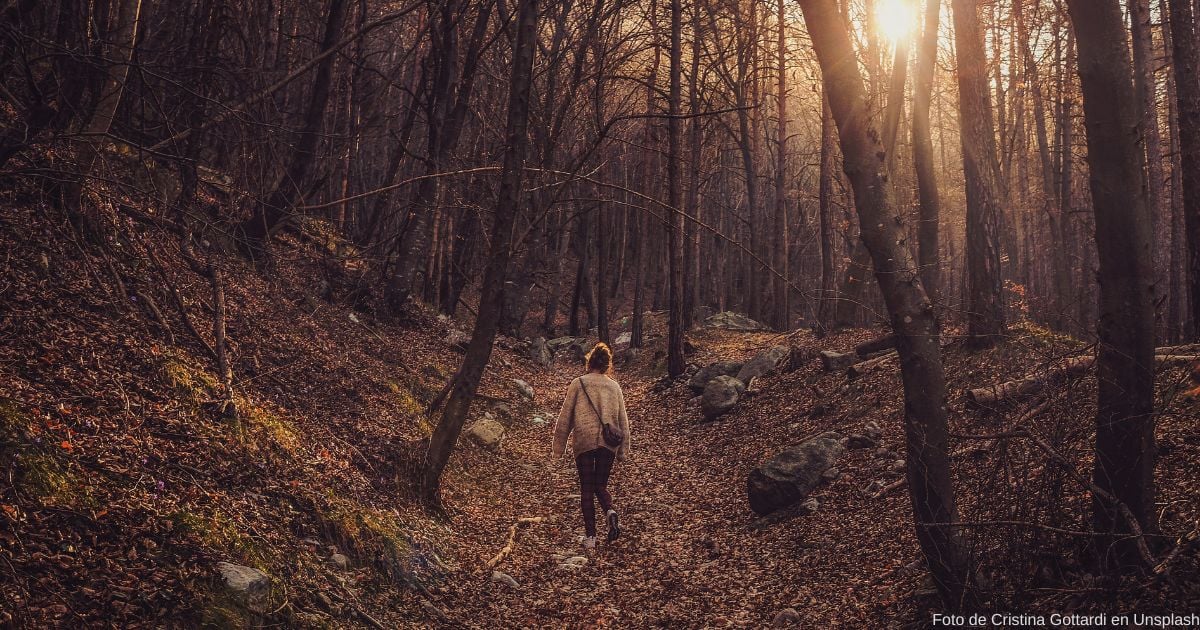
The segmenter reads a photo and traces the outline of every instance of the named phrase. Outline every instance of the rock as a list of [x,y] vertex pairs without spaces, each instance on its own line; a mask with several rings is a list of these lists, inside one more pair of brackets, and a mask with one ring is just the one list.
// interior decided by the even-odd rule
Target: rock
[[891,466],[891,470],[898,473],[903,473],[906,469],[906,461],[903,459],[897,459],[892,462]]
[[837,460],[845,451],[836,433],[826,433],[788,448],[751,471],[747,483],[750,506],[757,514],[764,515],[805,500],[823,481],[822,474],[834,466]]
[[881,438],[883,431],[875,421],[868,421],[863,428],[863,433],[873,439],[877,440]]
[[725,311],[708,317],[703,320],[705,327],[748,332],[770,330],[767,326],[752,319],[744,315],[730,311]]
[[841,474],[839,468],[835,466],[828,469],[821,473],[822,478],[827,481],[834,481],[840,478]]
[[891,450],[884,447],[880,447],[875,451],[874,455],[879,458],[894,459],[899,459],[900,457],[897,453]]
[[350,569],[350,561],[348,557],[340,553],[333,553],[328,559],[328,563],[334,568],[344,571]]
[[563,564],[576,566],[580,567],[584,566],[588,563],[588,559],[584,556],[578,555],[566,558],[563,562]]
[[451,328],[447,333],[445,340],[450,347],[461,352],[465,352],[470,341],[471,336],[460,330]]
[[493,571],[491,577],[491,581],[501,583],[511,588],[517,588],[519,585],[517,581],[509,575],[499,571]]
[[505,432],[505,427],[495,419],[485,418],[474,422],[467,430],[468,436],[480,446],[489,449],[494,450],[499,447]]
[[537,337],[529,344],[529,355],[532,360],[544,367],[548,367],[552,363],[553,355],[547,342],[544,337]]
[[623,347],[629,346],[632,337],[631,332],[623,332],[615,338],[613,345],[614,345],[614,348]]
[[587,353],[590,349],[587,339],[582,337],[578,337],[564,336],[548,341],[547,344],[556,357],[560,356],[570,361],[582,364]]
[[819,509],[820,505],[816,498],[810,496],[801,503],[802,512],[805,514],[813,514]]
[[534,415],[531,419],[531,423],[537,426],[543,426],[548,425],[550,421],[540,415]]
[[788,355],[788,348],[784,346],[775,346],[760,353],[748,362],[738,371],[736,378],[744,383],[748,387],[753,379],[760,377],[776,369],[779,365]]
[[445,613],[434,604],[428,600],[423,599],[421,602],[421,606],[425,613],[436,619],[443,620],[447,619]]
[[534,400],[535,394],[534,390],[528,383],[521,379],[512,379],[511,381],[519,395],[526,400],[531,402]]
[[870,448],[876,446],[875,440],[865,435],[859,434],[850,435],[847,441],[847,448],[852,449],[861,449]]
[[270,590],[270,577],[257,569],[228,562],[221,561],[216,564],[216,568],[221,574],[225,584],[228,588],[236,593],[245,595],[248,599],[255,600],[263,598]]
[[771,628],[785,628],[801,624],[801,617],[797,610],[789,607],[778,612],[775,616],[771,624]]
[[736,376],[741,369],[743,364],[735,362],[717,362],[711,364],[696,371],[689,380],[688,385],[694,392],[699,393],[703,392],[709,381],[719,376]]
[[845,354],[830,350],[824,350],[819,353],[821,358],[823,370],[830,372],[843,371],[858,361],[858,356],[851,354]]
[[701,402],[701,410],[705,420],[712,420],[726,413],[736,405],[739,397],[745,390],[745,386],[741,381],[729,376],[721,375],[709,381],[704,390]]

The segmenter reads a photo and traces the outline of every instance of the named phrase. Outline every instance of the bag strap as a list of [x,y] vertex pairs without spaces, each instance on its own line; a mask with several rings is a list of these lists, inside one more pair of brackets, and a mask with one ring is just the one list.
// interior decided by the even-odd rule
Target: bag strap
[[602,425],[606,424],[602,416],[592,401],[588,393],[582,377],[579,377],[579,384],[587,400],[589,405],[597,416],[598,420]]

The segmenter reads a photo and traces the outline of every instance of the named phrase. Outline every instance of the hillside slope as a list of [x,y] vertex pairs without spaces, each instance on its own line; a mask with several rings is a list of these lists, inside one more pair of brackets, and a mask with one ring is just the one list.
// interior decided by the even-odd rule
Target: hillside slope
[[[226,284],[227,322],[238,417],[230,420],[214,405],[221,388],[212,354],[212,286],[181,257],[176,235],[152,226],[127,224],[107,256],[77,244],[52,217],[34,206],[0,211],[4,280],[0,287],[0,522],[0,621],[26,627],[64,626],[517,627],[750,627],[768,625],[780,615],[810,627],[924,625],[936,604],[921,567],[897,458],[903,456],[899,378],[894,362],[853,380],[812,360],[757,379],[732,412],[706,423],[684,382],[662,380],[662,320],[649,318],[649,351],[618,369],[634,425],[633,455],[616,473],[612,487],[628,533],[572,570],[559,561],[579,553],[576,478],[567,460],[549,460],[549,438],[562,391],[578,370],[569,360],[538,368],[521,342],[501,338],[471,415],[491,414],[509,426],[496,450],[481,449],[464,437],[448,471],[444,493],[449,521],[421,511],[407,482],[431,427],[421,411],[457,366],[460,355],[447,340],[470,326],[413,309],[402,318],[385,317],[347,296],[349,268],[329,269],[336,250],[316,222],[282,236],[275,265],[266,271],[228,256],[216,261]],[[1021,441],[956,440],[955,472],[963,519],[982,524],[966,529],[997,606],[1029,611],[1177,611],[1200,607],[1200,571],[1194,547],[1174,560],[1170,579],[1132,578],[1118,584],[1100,584],[1083,561],[1090,497],[1064,472]],[[998,349],[972,354],[952,339],[946,347],[954,432],[973,435],[1003,432],[1021,414],[1080,471],[1088,471],[1095,385],[1091,375],[1050,391],[1047,405],[993,413],[969,410],[958,395],[965,388],[1010,379],[1087,346],[1020,324]],[[746,476],[755,465],[786,447],[827,430],[852,435],[873,421],[883,429],[877,446],[851,450],[838,462],[840,476],[817,490],[815,514],[756,517],[746,502]],[[1195,403],[1183,398],[1187,370],[1169,367],[1160,374],[1159,473],[1164,547],[1193,529],[1200,516],[1200,434]],[[852,330],[819,341],[806,332],[783,335],[699,329],[690,334],[692,364],[746,359],[773,345],[845,351],[879,333]],[[262,571],[270,585],[251,599],[226,589],[219,575],[222,561]],[[494,567],[516,583],[497,581],[487,564],[510,540],[510,528],[523,518],[543,519],[517,529],[511,553]],[[536,398],[527,402],[512,384],[513,377],[532,383]]]

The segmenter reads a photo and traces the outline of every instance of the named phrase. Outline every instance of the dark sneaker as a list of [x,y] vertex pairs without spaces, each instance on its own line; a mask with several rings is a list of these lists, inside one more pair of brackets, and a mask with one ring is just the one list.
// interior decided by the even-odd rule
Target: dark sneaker
[[617,539],[620,535],[619,520],[618,513],[614,510],[609,510],[607,513],[607,523],[608,527],[607,540],[611,542]]

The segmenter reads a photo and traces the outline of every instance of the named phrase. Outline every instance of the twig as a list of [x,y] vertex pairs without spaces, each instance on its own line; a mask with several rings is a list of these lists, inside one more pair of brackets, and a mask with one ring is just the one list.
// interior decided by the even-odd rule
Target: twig
[[545,521],[545,517],[522,517],[517,522],[510,526],[507,544],[501,549],[499,553],[486,563],[485,567],[489,569],[493,568],[507,557],[513,551],[515,544],[518,530],[532,523],[540,523]]

